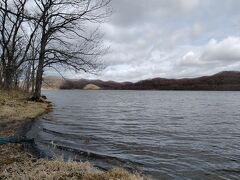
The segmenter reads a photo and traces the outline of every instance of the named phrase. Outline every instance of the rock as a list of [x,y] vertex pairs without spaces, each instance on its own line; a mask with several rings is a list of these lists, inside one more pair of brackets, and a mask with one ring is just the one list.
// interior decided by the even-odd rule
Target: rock
[[44,96],[42,96],[39,98],[35,98],[34,96],[29,98],[28,97],[28,101],[32,101],[39,102],[48,103],[47,98],[47,97],[43,95]]
[[44,98],[42,99],[47,100],[47,97],[44,95],[42,95],[41,98]]

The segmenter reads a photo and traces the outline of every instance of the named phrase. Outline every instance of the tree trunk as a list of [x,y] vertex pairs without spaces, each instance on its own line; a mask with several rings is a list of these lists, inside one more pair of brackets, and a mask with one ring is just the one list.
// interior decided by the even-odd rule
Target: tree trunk
[[25,76],[25,82],[23,87],[24,91],[29,92],[30,91],[31,83],[31,64],[30,62],[27,68],[27,70]]
[[40,99],[41,95],[41,90],[43,78],[44,65],[45,57],[46,48],[48,39],[48,35],[46,34],[46,30],[47,22],[46,24],[45,14],[43,14],[44,18],[43,19],[42,32],[41,41],[39,57],[37,72],[36,76],[35,89],[33,98],[36,100]]
[[0,89],[2,87],[3,81],[3,71],[1,63],[0,65]]
[[37,71],[36,77],[35,88],[34,95],[34,99],[37,100],[41,97],[41,90],[43,78],[42,76],[43,76],[44,63],[45,57],[45,50],[47,42],[47,40],[43,41],[41,43],[41,49],[39,57],[39,61]]
[[[35,85],[35,62],[34,59],[31,63],[31,87],[32,85],[31,89],[32,95],[34,93]],[[32,57],[35,58],[34,49],[33,50]]]
[[16,90],[19,86],[19,79],[18,74],[15,74],[14,83],[14,87]]
[[39,99],[41,96],[41,92],[42,80],[43,70],[40,68],[38,68],[37,73],[35,87],[34,95],[34,99]]
[[14,74],[15,74],[13,70],[13,69],[8,67],[8,68],[5,69],[4,76],[4,85],[3,83],[4,89],[8,90],[12,88],[13,86]]
[[35,85],[35,71],[33,67],[31,75],[31,87],[32,85],[31,89],[32,95],[34,93]]
[[44,61],[44,57],[43,55],[43,59],[40,60],[39,58],[39,63],[36,76],[35,88],[34,95],[34,99],[36,99],[36,100],[40,98],[41,96],[41,91],[42,83],[43,77],[42,79],[43,73],[43,67]]

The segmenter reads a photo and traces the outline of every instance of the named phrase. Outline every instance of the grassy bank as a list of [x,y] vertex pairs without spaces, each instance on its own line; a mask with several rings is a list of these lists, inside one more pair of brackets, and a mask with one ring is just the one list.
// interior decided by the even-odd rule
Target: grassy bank
[[43,114],[48,111],[49,104],[47,103],[42,103],[27,101],[27,99],[28,95],[18,91],[6,91],[0,90],[0,135],[14,135],[19,127],[28,121],[30,121],[35,118]]
[[[20,145],[15,144],[11,145],[0,145],[0,179],[37,179],[72,179],[95,180],[138,180],[145,179],[138,175],[134,175],[122,169],[116,169],[106,172],[98,171],[92,167],[90,163],[85,163],[69,162],[67,163],[60,160],[51,161],[43,159],[38,159],[29,153],[24,151]],[[0,90],[0,136],[13,136],[22,125],[43,114],[49,111],[49,103],[40,103],[27,101],[27,95],[18,91],[14,91],[8,92]]]

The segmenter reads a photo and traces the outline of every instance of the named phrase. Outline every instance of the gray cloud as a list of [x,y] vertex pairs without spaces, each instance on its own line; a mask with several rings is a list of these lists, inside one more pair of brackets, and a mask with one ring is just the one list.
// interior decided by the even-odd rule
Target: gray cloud
[[222,0],[220,4],[218,0],[147,0],[113,0],[113,14],[107,23],[103,24],[101,28],[105,35],[104,40],[104,44],[110,46],[110,52],[103,58],[106,68],[98,76],[85,74],[75,74],[69,71],[64,74],[71,78],[96,78],[105,80],[128,81],[136,81],[141,79],[157,77],[179,78],[184,77],[193,77],[202,75],[211,74],[224,70],[240,70],[240,65],[239,61],[240,55],[240,16],[239,12],[240,4],[238,0]]

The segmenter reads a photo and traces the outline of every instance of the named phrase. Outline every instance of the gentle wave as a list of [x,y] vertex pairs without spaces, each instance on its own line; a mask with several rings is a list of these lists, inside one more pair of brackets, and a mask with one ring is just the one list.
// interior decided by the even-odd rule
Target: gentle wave
[[55,104],[54,111],[36,123],[34,131],[38,146],[49,153],[63,155],[65,159],[71,158],[78,161],[90,161],[100,168],[107,169],[120,166],[128,169],[134,171],[142,172],[153,177],[153,179],[183,179],[240,179],[240,145],[239,141],[240,133],[240,118],[239,114],[240,104],[240,92],[189,92],[127,91],[98,91],[94,92],[84,91],[50,91],[45,93]]

